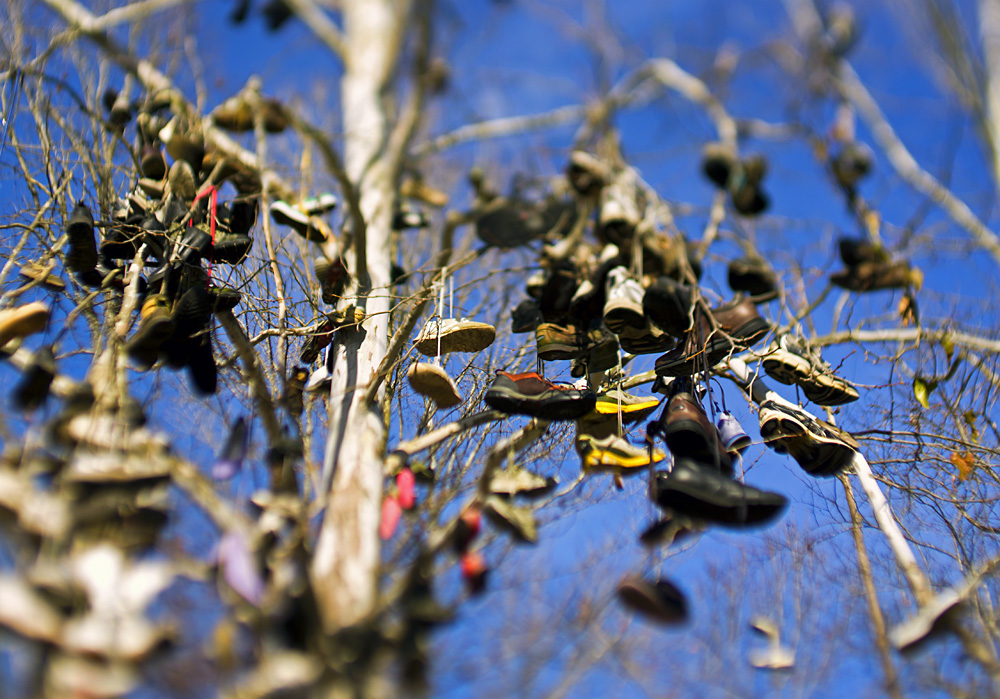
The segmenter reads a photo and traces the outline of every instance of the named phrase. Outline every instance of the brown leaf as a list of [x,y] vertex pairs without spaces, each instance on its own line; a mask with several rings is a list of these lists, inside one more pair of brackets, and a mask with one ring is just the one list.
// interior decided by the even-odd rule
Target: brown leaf
[[970,476],[975,469],[975,458],[967,451],[961,453],[956,451],[951,453],[950,461],[958,470],[958,479],[963,482]]
[[914,325],[919,321],[916,301],[912,294],[906,293],[901,297],[898,307],[898,312],[903,326]]

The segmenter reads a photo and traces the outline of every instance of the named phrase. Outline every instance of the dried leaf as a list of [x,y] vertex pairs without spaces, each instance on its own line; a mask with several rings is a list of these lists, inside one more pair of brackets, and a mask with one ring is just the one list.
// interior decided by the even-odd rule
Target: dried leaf
[[954,349],[954,343],[949,335],[945,335],[941,340],[940,344],[945,351],[949,364],[952,360]]
[[980,435],[976,426],[977,413],[972,409],[966,411],[963,415],[964,422],[971,431],[971,436],[974,442],[978,443],[980,439]]
[[975,469],[975,459],[972,454],[967,451],[961,452],[954,451],[950,457],[950,461],[958,470],[958,479],[963,482],[972,474]]
[[898,307],[898,312],[903,326],[915,325],[919,321],[916,301],[912,294],[908,292],[901,297]]
[[913,390],[914,396],[924,409],[929,409],[929,396],[937,386],[937,381],[928,381],[918,376],[913,380]]

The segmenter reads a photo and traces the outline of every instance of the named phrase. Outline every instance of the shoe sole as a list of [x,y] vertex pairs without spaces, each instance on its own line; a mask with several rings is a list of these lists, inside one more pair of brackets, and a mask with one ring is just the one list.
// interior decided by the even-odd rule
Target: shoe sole
[[557,342],[549,342],[543,346],[539,346],[537,350],[537,357],[545,361],[576,359],[586,354],[585,350],[574,344],[569,344]]
[[830,477],[842,472],[849,466],[859,445],[849,434],[832,425],[816,420],[818,429],[831,432],[831,436],[821,434],[810,428],[807,422],[798,417],[774,408],[762,408],[761,413],[761,434],[764,441],[778,453],[786,453],[792,456],[805,472],[815,477]]
[[767,524],[781,514],[787,506],[787,502],[768,505],[756,505],[752,508],[744,503],[732,503],[729,498],[711,498],[684,483],[671,483],[671,489],[659,492],[657,503],[661,506],[696,520],[710,521],[720,525],[741,528]]
[[816,404],[826,406],[838,406],[858,400],[859,395],[856,389],[843,379],[832,374],[815,373],[807,360],[783,349],[763,360],[763,367],[768,376],[785,385],[798,385],[809,400]]
[[579,419],[593,410],[597,397],[591,394],[578,398],[569,397],[554,391],[547,391],[537,396],[528,396],[503,388],[490,388],[485,395],[484,400],[492,408],[508,414],[521,414],[552,421],[561,420],[566,421]]
[[678,457],[701,455],[709,451],[711,447],[708,436],[698,421],[690,420],[679,420],[669,423],[665,431],[664,438],[671,453]]
[[441,332],[440,337],[440,352],[439,348],[439,337],[435,335],[417,340],[415,344],[417,350],[426,356],[435,356],[455,352],[478,352],[490,346],[495,339],[495,330],[489,326],[482,327],[467,327]]
[[604,323],[611,332],[617,335],[628,329],[635,329],[640,330],[646,328],[646,319],[640,306],[633,301],[625,299],[613,299],[606,304],[603,315]]

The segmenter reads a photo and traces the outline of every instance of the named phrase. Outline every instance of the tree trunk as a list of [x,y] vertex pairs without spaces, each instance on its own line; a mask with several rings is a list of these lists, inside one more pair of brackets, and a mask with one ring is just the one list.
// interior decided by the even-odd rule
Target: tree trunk
[[336,345],[329,408],[329,427],[324,464],[324,483],[330,483],[329,497],[312,564],[311,577],[323,626],[330,633],[365,620],[376,604],[379,551],[378,529],[383,488],[384,425],[379,410],[364,406],[364,390],[387,352],[389,299],[386,292],[390,279],[390,241],[394,175],[385,148],[389,127],[383,98],[392,78],[402,41],[408,3],[385,0],[346,0],[342,5],[345,40],[345,74],[342,84],[345,170],[358,191],[365,231],[352,231],[355,240],[353,267],[359,295],[355,302],[367,315],[360,332],[342,332]]

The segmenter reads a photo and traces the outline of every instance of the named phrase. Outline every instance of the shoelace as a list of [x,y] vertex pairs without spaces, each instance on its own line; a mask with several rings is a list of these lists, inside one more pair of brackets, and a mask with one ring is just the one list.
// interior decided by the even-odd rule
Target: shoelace
[[[204,187],[197,195],[191,205],[207,195],[210,197],[210,235],[213,253],[210,253],[208,262],[207,275],[207,288],[210,287],[214,252],[214,247],[216,239],[216,221],[218,190],[215,185],[209,184]],[[189,217],[188,224],[190,228],[193,224],[193,222]]]

